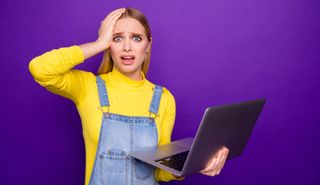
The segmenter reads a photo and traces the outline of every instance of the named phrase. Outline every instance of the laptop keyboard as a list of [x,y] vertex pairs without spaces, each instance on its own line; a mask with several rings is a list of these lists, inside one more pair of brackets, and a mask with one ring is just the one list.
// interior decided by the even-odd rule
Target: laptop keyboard
[[156,160],[156,162],[159,162],[161,164],[169,167],[179,171],[182,171],[182,169],[186,160],[187,156],[189,152],[190,151],[186,151],[186,152],[181,153],[168,157]]

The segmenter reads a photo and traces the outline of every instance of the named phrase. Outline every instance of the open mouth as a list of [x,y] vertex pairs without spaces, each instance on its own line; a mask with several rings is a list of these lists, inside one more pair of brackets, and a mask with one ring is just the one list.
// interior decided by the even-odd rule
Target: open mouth
[[126,65],[129,65],[133,63],[135,58],[133,55],[122,55],[124,56],[120,56],[122,63]]

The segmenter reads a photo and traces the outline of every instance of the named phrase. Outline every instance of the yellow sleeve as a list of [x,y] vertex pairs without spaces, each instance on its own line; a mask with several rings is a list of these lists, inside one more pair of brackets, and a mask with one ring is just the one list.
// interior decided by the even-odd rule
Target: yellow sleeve
[[[160,145],[169,143],[170,141],[171,143],[171,136],[175,120],[176,112],[176,105],[174,97],[165,87],[164,89],[164,94],[167,93],[168,95],[168,106],[167,106],[163,120],[161,124],[162,126],[161,131],[162,129],[159,143]],[[155,173],[155,177],[156,181],[163,181],[167,182],[173,180],[182,180],[185,178],[179,179],[181,178],[178,179],[173,176],[172,173],[166,171],[159,168],[156,168]]]
[[84,95],[86,82],[88,79],[89,72],[72,69],[75,66],[83,62],[84,58],[83,53],[80,47],[75,45],[75,46],[59,48],[60,49],[54,49],[32,59],[29,64],[29,69],[36,82],[37,82],[51,92],[60,95],[69,99],[73,101],[76,105],[80,102]]

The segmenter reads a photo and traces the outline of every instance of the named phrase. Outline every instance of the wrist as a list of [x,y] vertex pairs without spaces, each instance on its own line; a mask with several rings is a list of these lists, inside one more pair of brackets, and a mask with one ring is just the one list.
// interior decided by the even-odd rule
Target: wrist
[[82,49],[84,57],[85,60],[105,50],[106,47],[105,44],[99,41],[93,41],[95,42],[91,42],[80,45],[78,46]]
[[184,178],[184,176],[178,176],[172,173],[172,176],[177,179],[179,180]]
[[110,43],[104,42],[106,41],[101,40],[97,39],[99,40],[94,41],[94,45],[95,44],[97,48],[100,48],[98,49],[102,51],[108,49],[110,47]]

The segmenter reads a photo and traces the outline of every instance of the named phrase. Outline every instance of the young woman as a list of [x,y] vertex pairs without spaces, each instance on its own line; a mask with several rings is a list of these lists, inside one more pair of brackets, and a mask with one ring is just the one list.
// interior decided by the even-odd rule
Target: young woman
[[[83,129],[83,133],[86,149],[86,168],[85,185],[109,184],[113,185],[130,184],[140,184],[153,185],[160,181],[168,181],[176,179],[183,179],[163,170],[148,165],[129,156],[130,152],[146,146],[153,146],[170,142],[171,135],[175,117],[175,101],[173,96],[166,88],[154,84],[146,79],[149,65],[152,40],[150,28],[144,15],[136,9],[130,8],[121,8],[110,13],[101,23],[97,40],[89,43],[56,49],[52,50],[32,59],[29,65],[30,71],[36,81],[51,92],[67,98],[74,102],[80,115]],[[228,148],[222,148],[212,159],[201,173],[212,176],[219,174],[224,165],[228,152]],[[72,68],[100,52],[104,52],[103,60],[98,71],[97,76],[90,72],[80,71]]]

